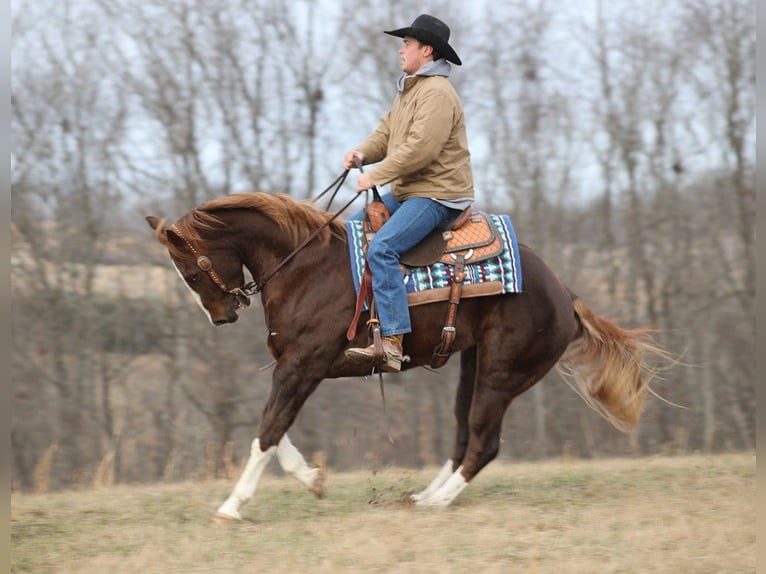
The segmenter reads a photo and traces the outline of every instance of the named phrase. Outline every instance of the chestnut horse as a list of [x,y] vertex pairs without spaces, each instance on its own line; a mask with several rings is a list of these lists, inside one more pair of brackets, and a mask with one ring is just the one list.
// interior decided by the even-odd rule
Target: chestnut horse
[[[271,391],[246,465],[229,498],[217,509],[218,518],[239,519],[241,506],[253,496],[262,472],[274,454],[285,471],[319,496],[323,493],[323,471],[308,464],[286,434],[303,404],[323,379],[369,375],[371,371],[345,361],[344,348],[367,345],[366,311],[352,342],[347,340],[347,329],[354,317],[356,297],[351,275],[346,232],[341,220],[307,202],[300,202],[280,194],[251,193],[226,196],[204,203],[169,226],[155,217],[146,218],[160,242],[167,248],[173,264],[214,326],[233,323],[257,284],[268,330],[267,348],[275,360]],[[663,354],[646,330],[626,330],[598,315],[566,287],[531,249],[521,244],[519,251],[523,272],[524,289],[522,293],[468,298],[460,302],[452,351],[460,353],[460,377],[454,409],[457,424],[453,454],[430,484],[411,499],[420,506],[447,506],[498,453],[503,416],[513,399],[537,383],[555,365],[580,396],[619,429],[626,432],[637,424],[653,372],[652,359]],[[403,350],[410,358],[403,370],[428,364],[440,340],[447,302],[425,304],[410,308],[413,331],[404,337]],[[246,286],[245,270],[255,281]]]

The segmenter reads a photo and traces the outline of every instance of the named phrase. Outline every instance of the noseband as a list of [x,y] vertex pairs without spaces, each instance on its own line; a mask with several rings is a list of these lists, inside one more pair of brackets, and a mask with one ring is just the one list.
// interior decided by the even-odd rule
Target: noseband
[[247,284],[242,287],[237,287],[229,290],[214,269],[212,262],[207,256],[200,254],[197,250],[183,234],[177,226],[174,224],[169,228],[184,241],[196,259],[196,263],[199,269],[207,274],[213,282],[216,285],[224,292],[234,296],[236,300],[235,309],[250,306],[250,296],[257,292],[257,286],[254,281]]

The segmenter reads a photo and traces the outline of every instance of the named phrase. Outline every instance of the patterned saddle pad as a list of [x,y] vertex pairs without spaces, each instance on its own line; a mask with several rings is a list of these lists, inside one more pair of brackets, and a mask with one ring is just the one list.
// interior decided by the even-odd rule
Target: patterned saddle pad
[[[493,227],[488,233],[475,229],[465,233],[471,233],[470,245],[464,244],[465,237],[461,243],[459,234],[462,227],[448,237],[446,244],[447,252],[436,263],[415,267],[401,266],[402,278],[407,290],[410,306],[448,299],[455,272],[454,253],[462,253],[466,259],[465,276],[462,297],[469,297],[522,292],[522,274],[517,240],[510,218],[506,215],[482,214]],[[353,282],[358,295],[365,262],[363,249],[364,237],[361,221],[346,221],[346,225]]]

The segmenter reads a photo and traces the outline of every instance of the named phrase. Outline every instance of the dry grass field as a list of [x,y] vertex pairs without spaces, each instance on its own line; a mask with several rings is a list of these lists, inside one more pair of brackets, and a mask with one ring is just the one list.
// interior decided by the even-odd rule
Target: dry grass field
[[729,455],[509,464],[492,463],[448,509],[422,509],[409,505],[406,494],[422,488],[438,470],[412,471],[394,469],[328,475],[326,498],[318,501],[288,477],[265,476],[241,523],[227,525],[211,521],[212,513],[233,485],[228,481],[130,486],[50,494],[13,494],[11,498],[11,571],[18,573],[280,573],[551,573],[733,573],[756,572],[756,474],[755,453]]

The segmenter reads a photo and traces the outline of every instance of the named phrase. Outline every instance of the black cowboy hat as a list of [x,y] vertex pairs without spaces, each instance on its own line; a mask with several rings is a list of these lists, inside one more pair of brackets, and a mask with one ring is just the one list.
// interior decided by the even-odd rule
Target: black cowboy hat
[[384,33],[398,37],[402,37],[409,36],[415,38],[425,44],[431,45],[438,54],[447,60],[457,65],[463,64],[460,59],[448,42],[450,34],[450,29],[444,22],[430,15],[424,14],[419,16],[412,22],[411,26],[390,31],[384,31]]

